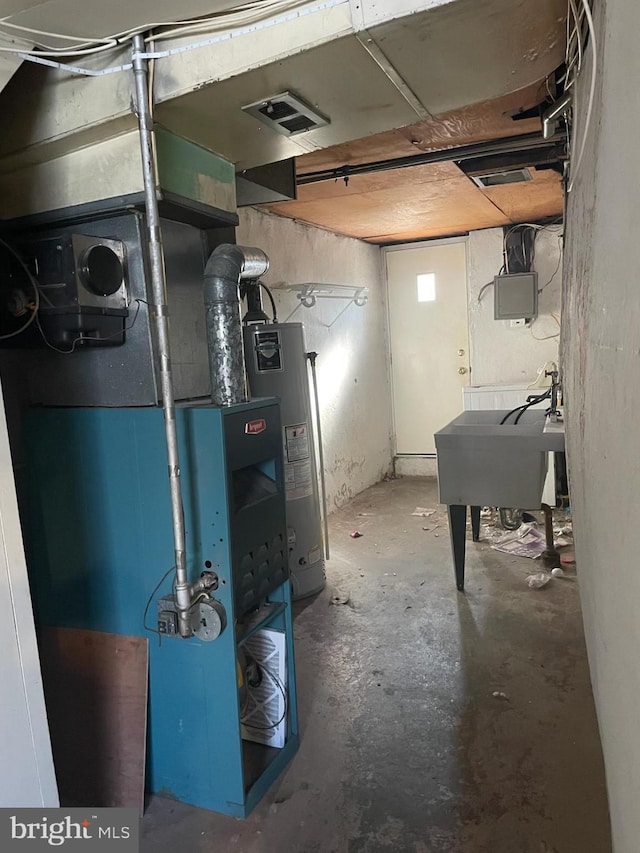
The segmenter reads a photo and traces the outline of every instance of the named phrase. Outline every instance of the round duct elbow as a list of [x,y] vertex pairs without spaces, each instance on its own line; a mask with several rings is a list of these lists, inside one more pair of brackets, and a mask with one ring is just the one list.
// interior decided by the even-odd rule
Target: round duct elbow
[[251,247],[246,248],[230,244],[223,244],[215,249],[207,261],[204,278],[204,298],[211,394],[213,403],[218,406],[228,406],[248,400],[240,306],[239,283],[241,279],[260,277],[270,268],[268,258],[262,250]]

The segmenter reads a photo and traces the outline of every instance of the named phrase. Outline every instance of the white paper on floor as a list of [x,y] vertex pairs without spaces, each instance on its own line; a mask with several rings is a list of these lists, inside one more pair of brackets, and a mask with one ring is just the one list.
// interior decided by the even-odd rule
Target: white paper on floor
[[530,524],[522,524],[518,530],[507,534],[496,543],[491,546],[494,549],[515,556],[521,556],[535,559],[541,555],[546,549],[545,534]]
[[430,509],[422,507],[417,507],[412,514],[412,516],[429,517],[435,513],[435,510]]

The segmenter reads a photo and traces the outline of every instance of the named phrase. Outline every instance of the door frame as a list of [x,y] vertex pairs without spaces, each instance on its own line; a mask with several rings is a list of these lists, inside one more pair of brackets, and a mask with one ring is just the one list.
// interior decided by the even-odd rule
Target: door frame
[[[382,247],[385,314],[387,329],[387,343],[389,371],[392,436],[392,444],[393,458],[404,458],[435,459],[437,454],[398,454],[397,447],[397,438],[394,384],[392,362],[393,357],[392,348],[389,292],[387,258],[388,253],[460,243],[465,243],[465,257],[466,279],[465,283],[467,311],[466,318],[469,335],[469,234],[454,237],[395,244]],[[471,348],[469,344],[469,376],[472,372],[471,357]]]

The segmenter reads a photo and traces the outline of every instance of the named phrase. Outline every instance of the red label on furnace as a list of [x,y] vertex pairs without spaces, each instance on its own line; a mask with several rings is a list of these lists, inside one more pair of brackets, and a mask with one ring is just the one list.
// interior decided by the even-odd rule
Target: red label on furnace
[[260,433],[266,430],[267,424],[265,419],[258,419],[253,421],[245,423],[245,434],[251,435]]

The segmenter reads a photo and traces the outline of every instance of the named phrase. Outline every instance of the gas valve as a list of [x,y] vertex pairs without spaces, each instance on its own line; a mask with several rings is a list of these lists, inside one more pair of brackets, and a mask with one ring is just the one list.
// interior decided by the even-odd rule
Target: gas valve
[[192,609],[192,621],[193,635],[204,642],[210,642],[218,638],[226,627],[227,622],[225,609],[222,603],[212,598],[203,598],[194,605]]

